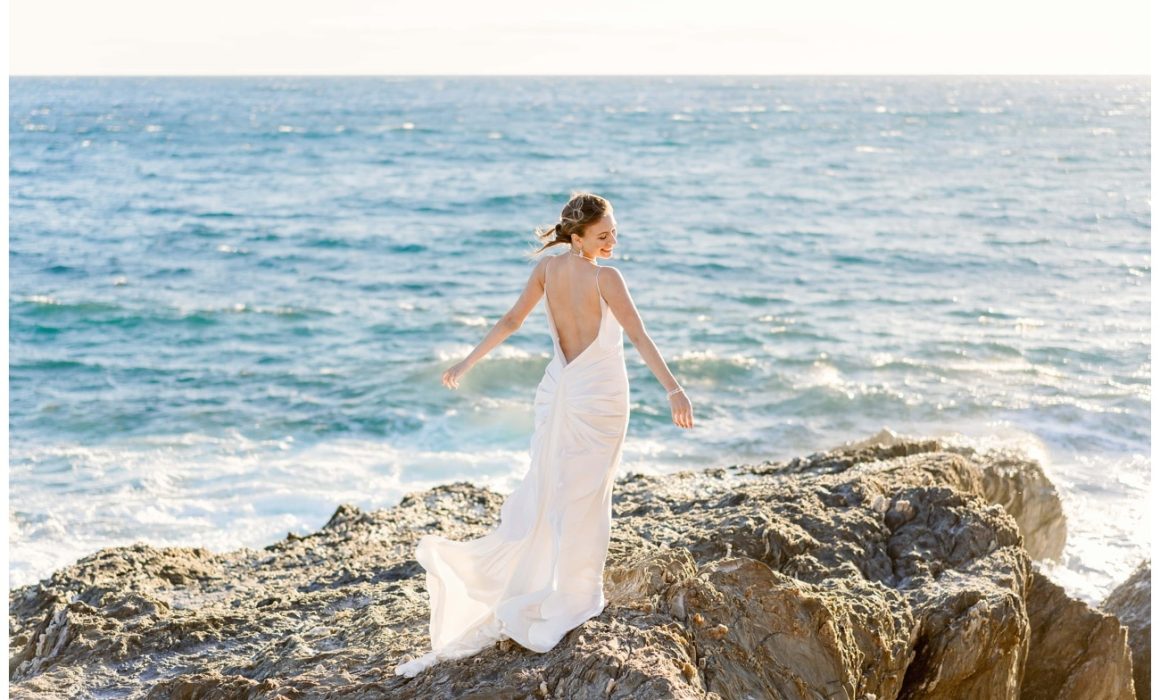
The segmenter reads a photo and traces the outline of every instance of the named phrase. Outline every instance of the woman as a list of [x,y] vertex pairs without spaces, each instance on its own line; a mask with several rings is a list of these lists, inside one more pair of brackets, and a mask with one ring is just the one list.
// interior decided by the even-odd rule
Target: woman
[[610,258],[618,236],[611,203],[592,193],[576,193],[565,206],[557,225],[536,235],[548,240],[535,254],[557,244],[569,245],[570,253],[545,257],[535,267],[520,298],[468,357],[447,370],[441,380],[451,390],[474,364],[518,329],[543,296],[555,352],[535,393],[531,468],[502,506],[498,528],[481,538],[460,542],[425,534],[417,544],[415,559],[424,567],[431,610],[430,624],[431,652],[396,667],[396,674],[411,677],[438,661],[469,656],[499,640],[510,639],[540,654],[553,648],[566,633],[604,610],[603,570],[609,544],[612,488],[620,460],[629,417],[628,384],[622,340],[625,331],[650,369],[667,391],[674,424],[685,429],[693,427],[692,406],[645,330],[620,271],[597,263],[598,257]]

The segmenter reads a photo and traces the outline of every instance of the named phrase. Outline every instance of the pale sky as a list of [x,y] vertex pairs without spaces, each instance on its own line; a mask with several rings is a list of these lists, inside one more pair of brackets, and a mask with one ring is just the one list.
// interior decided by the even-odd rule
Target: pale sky
[[564,3],[547,0],[326,0],[10,0],[10,74],[15,75],[362,75],[549,74],[553,75],[694,74],[1149,74],[1150,0],[650,0],[573,0]]

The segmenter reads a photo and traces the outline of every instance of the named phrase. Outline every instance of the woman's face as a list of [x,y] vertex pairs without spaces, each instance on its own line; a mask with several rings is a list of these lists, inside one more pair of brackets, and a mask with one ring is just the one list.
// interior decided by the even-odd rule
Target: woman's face
[[608,212],[600,219],[588,225],[585,229],[585,235],[579,239],[582,254],[589,258],[610,257],[617,240],[616,221],[612,213]]

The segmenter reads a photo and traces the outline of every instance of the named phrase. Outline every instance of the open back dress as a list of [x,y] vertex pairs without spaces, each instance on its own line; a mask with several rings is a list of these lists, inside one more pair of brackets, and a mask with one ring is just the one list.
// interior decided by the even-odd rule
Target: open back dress
[[[457,542],[431,533],[419,539],[414,556],[425,570],[429,600],[431,652],[395,667],[395,674],[411,677],[439,661],[467,657],[500,640],[511,639],[527,649],[541,653],[552,649],[569,631],[601,613],[606,603],[603,591],[603,573],[610,540],[612,491],[629,419],[629,389],[623,346],[623,332],[599,290],[600,265],[594,271],[601,318],[596,338],[568,363],[565,359],[548,299],[553,265],[545,266],[545,310],[555,353],[535,391],[530,468],[502,505],[498,527],[480,538]],[[568,299],[562,294],[556,308]]]

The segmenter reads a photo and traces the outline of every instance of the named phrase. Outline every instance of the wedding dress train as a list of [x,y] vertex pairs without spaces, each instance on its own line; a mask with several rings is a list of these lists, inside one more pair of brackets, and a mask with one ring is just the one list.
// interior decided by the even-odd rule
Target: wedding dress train
[[[571,361],[566,363],[547,297],[547,272],[544,303],[555,352],[536,390],[530,467],[522,481],[502,504],[497,528],[476,540],[453,541],[432,533],[419,538],[415,558],[425,569],[430,608],[431,652],[395,667],[395,674],[411,677],[439,661],[467,657],[500,640],[511,639],[527,649],[543,653],[553,648],[567,632],[602,612],[606,603],[603,592],[603,572],[610,539],[612,490],[628,425],[629,396],[621,327],[600,296],[601,319],[596,339]],[[600,266],[595,273],[598,296]]]

